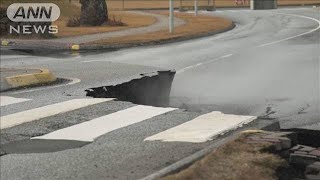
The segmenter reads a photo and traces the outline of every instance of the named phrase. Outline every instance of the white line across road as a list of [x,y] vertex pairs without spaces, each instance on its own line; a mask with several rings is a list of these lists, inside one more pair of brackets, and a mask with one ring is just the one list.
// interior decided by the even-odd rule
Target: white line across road
[[46,135],[32,138],[33,139],[37,139],[60,140],[69,140],[90,142],[94,141],[98,137],[107,133],[115,130],[121,128],[143,121],[154,117],[171,111],[176,110],[176,108],[166,108],[147,106],[142,105],[138,105],[133,107],[123,110],[104,116],[76,125],[55,131]]
[[3,107],[1,106],[5,106],[9,105],[23,102],[29,101],[32,99],[18,98],[7,96],[0,96],[0,106]]
[[21,124],[38,120],[42,118],[48,117],[62,113],[63,113],[81,108],[92,105],[113,100],[114,99],[104,98],[99,98],[94,99],[75,99],[63,102],[50,105],[37,108],[25,111],[12,114],[6,116],[2,116],[0,122],[0,129],[3,129],[13,127]]
[[218,135],[223,134],[227,132],[238,128],[245,124],[247,124],[255,120],[258,117],[252,116],[246,116],[232,115],[224,114],[220,112],[215,111],[210,113],[205,114],[185,123],[162,132],[158,134],[152,136],[145,139],[145,141],[154,141],[177,142],[181,142],[202,143],[211,140]]

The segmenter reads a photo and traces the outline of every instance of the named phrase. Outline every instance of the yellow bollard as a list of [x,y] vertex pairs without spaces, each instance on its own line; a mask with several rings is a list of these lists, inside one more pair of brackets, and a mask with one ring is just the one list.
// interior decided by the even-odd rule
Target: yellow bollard
[[72,45],[71,48],[71,50],[77,51],[80,50],[80,46],[78,45]]
[[2,42],[1,40],[1,45],[4,46],[8,46],[9,44],[9,42],[4,40]]

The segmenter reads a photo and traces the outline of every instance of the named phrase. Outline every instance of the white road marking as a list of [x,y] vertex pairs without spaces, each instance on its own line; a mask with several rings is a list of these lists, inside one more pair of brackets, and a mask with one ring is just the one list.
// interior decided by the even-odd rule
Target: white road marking
[[103,60],[87,60],[85,61],[79,61],[82,63],[89,63],[94,62],[105,61]]
[[50,89],[56,88],[60,87],[73,85],[81,82],[81,80],[76,78],[67,78],[65,79],[70,80],[72,81],[66,84],[57,85],[53,86],[49,86],[38,88],[31,89],[27,90],[18,91],[11,93],[12,95],[16,94],[20,94],[25,93],[38,91]]
[[24,102],[29,101],[32,99],[18,98],[7,96],[0,96],[0,106],[3,107],[1,106],[6,106],[12,104],[13,104]]
[[63,102],[50,105],[37,108],[4,116],[3,115],[0,119],[0,129],[3,129],[13,127],[21,124],[38,120],[42,118],[48,117],[62,113],[63,113],[81,108],[92,105],[104,102],[114,100],[112,99],[103,98],[99,99],[97,98],[95,99],[75,99]]
[[98,118],[76,125],[55,131],[46,135],[32,138],[33,139],[71,140],[80,141],[92,142],[98,137],[112,131],[143,121],[162,114],[175,110],[175,108],[164,108],[148,106],[140,105],[133,107],[120,111]]
[[149,137],[144,140],[147,141],[155,141],[160,140],[158,141],[173,142],[183,142],[202,143],[211,140],[218,135],[223,134],[227,132],[238,128],[245,124],[247,124],[255,120],[257,118],[254,116],[248,116],[230,115],[215,111],[198,117],[192,120],[167,130],[155,135]]
[[300,8],[296,8],[298,7],[294,8],[278,8],[281,10],[288,10],[290,11],[293,10],[291,11],[296,10],[308,10],[311,8],[304,8],[306,7]]
[[4,60],[18,59],[23,58],[30,58],[33,56],[19,55],[1,55],[1,59]]
[[[306,16],[292,14],[280,13],[273,12],[273,13],[283,15],[292,16],[312,20],[318,23],[318,27],[309,31],[293,36],[283,39],[268,43],[262,44],[258,46],[256,46],[256,48],[263,47],[279,43],[285,41],[289,40],[306,35],[314,32],[320,29],[320,21],[314,18]],[[224,59],[232,56],[234,54],[229,54],[215,59],[194,65],[186,67],[177,71],[177,74],[179,74],[191,69],[196,68],[196,67],[211,63],[211,62],[215,62],[215,61]],[[214,39],[218,39],[221,37],[219,36],[218,36]],[[248,11],[250,11],[249,9]]]
[[258,46],[259,47],[263,47],[279,43],[285,41],[293,39],[299,37],[312,33],[320,29],[320,21],[314,18],[305,16],[292,14],[280,13],[275,13],[277,14],[291,16],[312,20],[318,23],[318,27],[309,31],[303,33],[290,37],[276,41],[268,43],[263,44]]
[[191,69],[193,69],[200,66],[211,63],[212,62],[213,62],[224,59],[225,58],[227,58],[233,56],[233,54],[228,54],[214,59],[212,60],[206,61],[193,65],[183,68],[177,71],[177,74],[180,74]]

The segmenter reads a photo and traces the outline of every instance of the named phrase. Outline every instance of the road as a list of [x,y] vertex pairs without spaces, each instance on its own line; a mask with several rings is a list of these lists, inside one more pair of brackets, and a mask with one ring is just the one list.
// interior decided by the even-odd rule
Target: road
[[[1,107],[1,117],[20,118],[38,117],[40,120],[3,129],[1,133],[1,144],[13,153],[1,156],[1,179],[40,179],[44,177],[48,179],[136,179],[144,177],[169,165],[211,144],[208,140],[196,143],[189,140],[182,142],[143,141],[149,139],[171,140],[170,133],[164,134],[160,133],[173,127],[173,132],[180,132],[178,126],[186,122],[193,122],[202,115],[214,111],[220,111],[226,114],[235,114],[239,118],[254,116],[279,119],[282,128],[303,128],[320,130],[319,110],[320,68],[319,64],[320,50],[320,12],[311,8],[295,8],[263,11],[239,10],[227,10],[201,13],[231,18],[237,24],[236,28],[228,32],[209,37],[164,45],[126,49],[113,52],[99,52],[83,53],[79,55],[62,54],[35,56],[24,53],[11,55],[12,50],[2,50],[1,67],[45,67],[51,69],[58,77],[71,78],[72,82],[51,86],[1,93],[1,96],[17,97],[21,102]],[[75,103],[75,99],[85,99],[85,89],[124,82],[134,78],[143,73],[174,68],[177,72],[173,83],[170,106],[182,109],[171,109],[165,108],[153,109],[146,106],[138,106],[130,103],[106,99],[102,103],[95,100],[89,105],[84,105],[90,100],[85,100]],[[121,122],[108,124],[109,129],[101,129],[94,123],[115,115],[122,117],[122,113],[129,117],[131,112],[140,118],[125,123]],[[57,113],[52,116],[40,115],[48,112],[54,103],[64,103],[56,105],[54,110],[59,110],[59,106],[72,109],[72,111]],[[62,137],[60,141],[50,141],[50,137]],[[89,127],[97,129],[97,134],[92,133]],[[37,140],[29,140],[30,137],[41,137]],[[68,127],[72,127],[65,132],[60,130]],[[99,135],[98,130],[108,133]],[[95,137],[93,141],[84,138]],[[23,147],[21,151],[13,147]],[[49,109],[40,109],[49,105]],[[129,110],[136,107],[135,112]],[[66,104],[67,99],[72,102]]]

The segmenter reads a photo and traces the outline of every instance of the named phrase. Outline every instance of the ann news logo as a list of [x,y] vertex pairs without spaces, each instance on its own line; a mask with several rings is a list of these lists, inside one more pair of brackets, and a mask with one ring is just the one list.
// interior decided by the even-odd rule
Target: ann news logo
[[30,34],[34,33],[38,34],[42,33],[43,34],[47,33],[50,34],[54,34],[58,33],[58,27],[50,23],[55,21],[59,18],[60,14],[60,8],[56,4],[50,3],[15,3],[10,5],[7,9],[7,17],[15,23],[10,24],[9,33],[11,34],[15,33],[20,34]]

